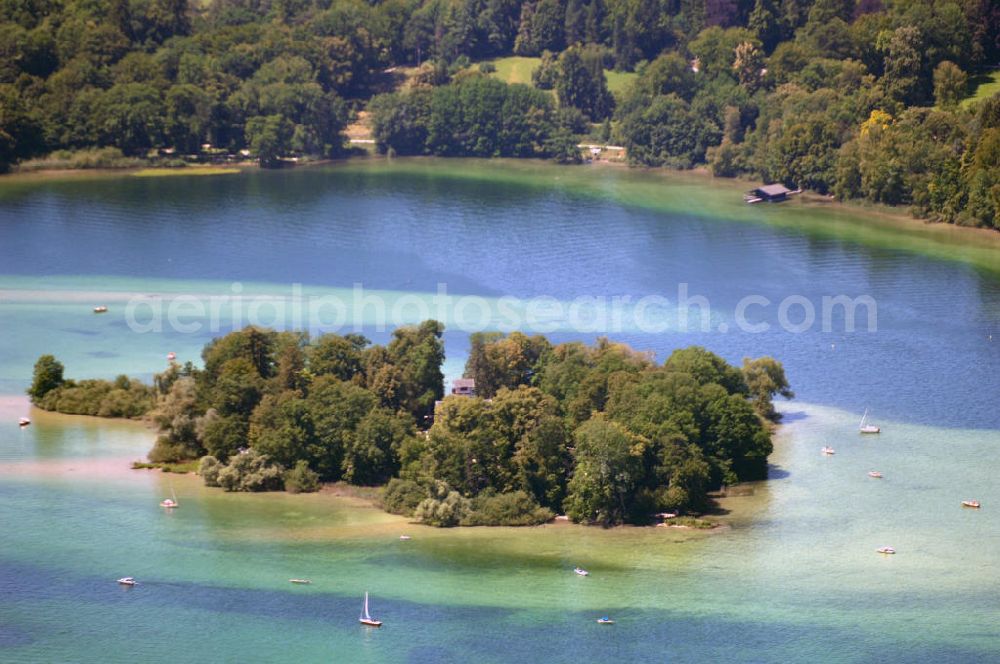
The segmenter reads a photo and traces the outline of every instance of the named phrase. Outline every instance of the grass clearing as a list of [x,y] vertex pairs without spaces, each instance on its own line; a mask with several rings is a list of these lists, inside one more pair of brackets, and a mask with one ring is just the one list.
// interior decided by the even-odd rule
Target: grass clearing
[[[510,56],[512,57],[499,58],[491,61],[496,68],[492,76],[509,84],[520,83],[531,85],[531,73],[540,65],[541,57],[532,57]],[[605,69],[609,91],[617,96],[623,93],[638,75],[634,72],[622,72]],[[478,63],[474,63],[471,68],[478,69]]]
[[973,76],[970,81],[970,87],[974,88],[974,92],[968,97],[962,101],[962,106],[967,106],[979,101],[983,100],[995,94],[1000,93],[1000,69],[990,72]]
[[611,70],[605,70],[605,74],[607,79],[608,90],[617,97],[624,93],[632,82],[639,76],[636,72],[623,72]]
[[493,63],[496,68],[496,72],[491,75],[504,81],[509,84],[520,83],[531,85],[531,74],[540,64],[542,58],[536,57],[530,57],[512,56],[494,60]]

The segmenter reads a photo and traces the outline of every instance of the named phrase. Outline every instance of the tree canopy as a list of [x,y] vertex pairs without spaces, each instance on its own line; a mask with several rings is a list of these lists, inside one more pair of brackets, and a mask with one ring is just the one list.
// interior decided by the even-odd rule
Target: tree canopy
[[[84,149],[79,164],[128,164],[153,153],[195,160],[242,153],[271,168],[300,157],[326,158],[346,152],[345,126],[367,109],[377,150],[386,154],[494,157],[546,157],[569,163],[581,161],[579,141],[622,144],[632,164],[684,168],[706,165],[719,176],[745,175],[835,195],[909,206],[915,214],[933,220],[1000,228],[994,139],[996,98],[967,103],[968,85],[1000,61],[1000,10],[984,0],[782,0],[639,2],[632,0],[459,0],[276,2],[253,0],[119,2],[111,0],[0,2],[0,172],[19,161],[55,151]],[[512,55],[541,57],[529,85],[499,81],[492,59]],[[635,72],[631,84],[610,92],[608,71]]]

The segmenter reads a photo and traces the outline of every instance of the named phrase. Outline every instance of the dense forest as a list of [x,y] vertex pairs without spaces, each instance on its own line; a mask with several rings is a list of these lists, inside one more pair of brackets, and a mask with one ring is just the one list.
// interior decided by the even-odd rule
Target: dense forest
[[792,397],[781,364],[772,358],[746,359],[740,369],[701,347],[676,350],[660,365],[650,355],[601,338],[593,347],[577,342],[554,345],[542,336],[489,333],[474,334],[465,374],[476,381],[476,396],[443,396],[443,325],[429,320],[417,327],[398,328],[387,346],[373,345],[363,336],[326,334],[311,340],[306,334],[247,328],[212,341],[203,350],[204,369],[174,363],[147,388],[121,377],[115,381],[67,381],[61,364],[52,355],[39,358],[29,393],[36,405],[48,409],[127,417],[145,412],[161,432],[149,456],[152,462],[174,462],[201,458],[200,471],[206,484],[234,491],[315,491],[321,482],[342,481],[358,485],[386,485],[382,497],[385,508],[432,525],[525,525],[544,522],[560,512],[579,522],[600,524],[645,523],[659,511],[698,513],[709,507],[709,492],[723,485],[766,477],[776,394]]
[[[748,175],[839,196],[908,206],[929,219],[1000,228],[1000,97],[963,104],[971,76],[1000,64],[1000,6],[992,0],[215,0],[193,5],[184,0],[0,0],[0,167],[55,151],[101,147],[108,159],[143,156],[156,149],[178,157],[246,151],[267,167],[292,156],[330,157],[345,151],[344,128],[357,112],[369,108],[378,150],[398,154],[553,157],[565,161],[580,160],[574,145],[581,136],[623,144],[633,164],[687,168],[704,164],[719,176]],[[491,59],[513,54],[540,57],[530,85],[508,84],[491,76]],[[607,70],[638,72],[629,88],[613,96],[607,89]],[[400,86],[398,69],[414,69]]]

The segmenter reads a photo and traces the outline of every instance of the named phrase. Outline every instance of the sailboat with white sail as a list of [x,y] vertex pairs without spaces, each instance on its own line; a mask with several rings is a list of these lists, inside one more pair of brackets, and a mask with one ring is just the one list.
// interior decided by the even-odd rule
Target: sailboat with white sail
[[868,409],[866,409],[860,423],[859,428],[860,433],[865,434],[876,434],[880,433],[880,427],[867,423]]
[[363,609],[362,613],[359,618],[359,622],[364,625],[374,627],[382,627],[382,621],[373,619],[369,612],[369,601],[368,594],[366,591]]
[[161,501],[160,506],[165,508],[172,509],[179,507],[179,503],[177,500],[176,494],[174,490],[172,483],[171,485],[171,492],[172,498],[168,498]]

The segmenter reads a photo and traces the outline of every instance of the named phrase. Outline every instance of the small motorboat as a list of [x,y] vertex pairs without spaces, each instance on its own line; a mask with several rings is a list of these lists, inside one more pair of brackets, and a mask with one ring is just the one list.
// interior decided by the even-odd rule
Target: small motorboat
[[881,554],[895,554],[896,550],[890,546],[884,546],[877,549],[877,552]]
[[835,451],[832,447],[826,446],[821,449],[821,453],[824,455],[835,455]]
[[295,584],[302,584],[304,585],[311,584],[311,580],[307,579],[306,579],[292,578],[294,579],[289,579],[289,582]]
[[132,577],[124,577],[117,580],[118,584],[126,586],[136,586],[137,584],[136,580]]
[[21,417],[18,422],[20,427],[24,427],[29,425],[31,424],[31,420],[29,418],[25,417]]
[[883,478],[883,474],[881,472],[872,470],[874,471],[872,471],[868,472],[868,476],[872,478]]
[[588,571],[584,569],[579,567],[574,567],[574,571],[577,575],[584,576],[589,576],[589,572]]
[[596,623],[600,624],[611,625],[615,624],[615,621],[607,616],[597,619]]
[[411,536],[407,535],[400,535],[399,539],[402,541],[407,541],[411,540]]
[[109,310],[107,306],[100,305],[102,306],[95,306],[92,311],[96,314],[105,313]]
[[962,506],[977,509],[979,509],[981,506],[980,502],[976,500],[962,500]]
[[166,357],[168,361],[175,361],[177,356],[175,352],[169,352]]
[[359,622],[364,625],[374,627],[381,627],[383,623],[379,620],[374,619],[370,616],[369,609],[368,594],[366,591],[365,595],[365,599],[362,613],[359,618]]

